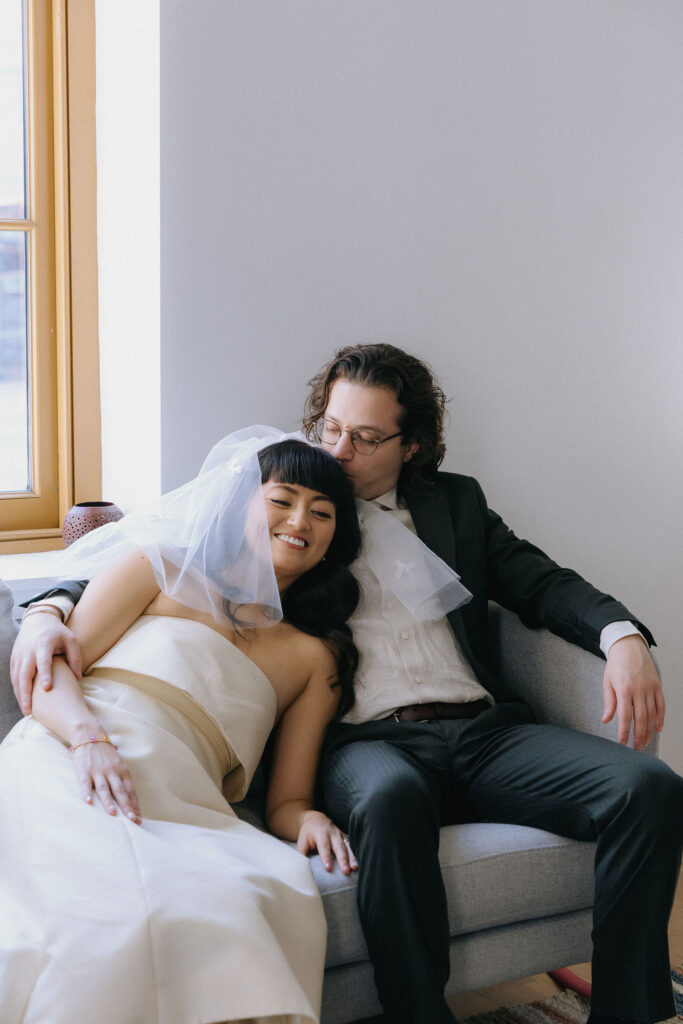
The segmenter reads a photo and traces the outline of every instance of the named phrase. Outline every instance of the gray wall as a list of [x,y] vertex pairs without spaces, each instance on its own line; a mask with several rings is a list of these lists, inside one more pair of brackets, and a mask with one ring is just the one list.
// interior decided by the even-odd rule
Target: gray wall
[[161,6],[161,332],[162,484],[167,489],[194,473],[211,442],[250,421],[296,426],[310,376],[338,344],[383,339],[405,347],[432,362],[452,397],[447,467],[476,475],[508,524],[625,601],[651,625],[658,639],[671,712],[662,752],[683,773],[680,610],[683,423],[683,286],[683,5],[677,0],[333,0],[165,0]]

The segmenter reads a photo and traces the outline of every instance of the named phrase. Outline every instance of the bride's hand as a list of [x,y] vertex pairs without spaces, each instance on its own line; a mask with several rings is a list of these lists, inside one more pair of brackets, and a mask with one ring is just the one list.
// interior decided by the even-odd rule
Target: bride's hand
[[137,795],[126,764],[113,745],[109,742],[102,740],[98,742],[87,741],[80,745],[76,745],[71,754],[76,775],[83,798],[86,803],[93,803],[93,791],[96,793],[106,813],[116,816],[118,807],[132,821],[140,825],[142,820]]
[[299,833],[297,843],[297,851],[306,854],[317,849],[325,870],[331,871],[333,866],[332,858],[335,857],[343,873],[348,874],[353,870],[357,870],[358,862],[350,846],[348,839],[340,829],[322,812],[310,811],[305,814]]

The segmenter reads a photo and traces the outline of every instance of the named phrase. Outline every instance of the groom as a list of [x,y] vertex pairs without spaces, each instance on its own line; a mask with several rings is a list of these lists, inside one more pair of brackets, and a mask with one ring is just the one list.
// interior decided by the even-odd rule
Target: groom
[[[311,383],[304,424],[340,462],[357,497],[372,501],[411,530],[458,572],[473,599],[441,621],[419,622],[385,593],[361,557],[356,565],[365,599],[350,623],[361,654],[355,708],[330,732],[323,767],[323,783],[330,813],[348,832],[360,864],[358,891],[359,910],[385,1015],[392,1024],[439,1024],[454,1021],[442,995],[449,971],[447,905],[437,859],[439,826],[451,820],[457,796],[462,818],[526,824],[579,839],[596,840],[592,1024],[623,1019],[650,1023],[673,1015],[666,930],[680,862],[683,825],[683,781],[662,763],[638,752],[664,724],[664,698],[649,651],[653,636],[626,608],[515,535],[490,508],[476,480],[442,472],[444,395],[426,364],[391,345],[361,345],[340,350]],[[604,722],[617,715],[619,743],[534,722],[531,711],[497,679],[488,663],[486,629],[489,598],[517,611],[527,624],[540,624],[606,659]],[[75,656],[73,640],[52,612],[30,616],[15,659],[15,686],[23,691],[24,711],[37,655],[41,679],[56,648]],[[634,750],[626,746],[632,728]]]

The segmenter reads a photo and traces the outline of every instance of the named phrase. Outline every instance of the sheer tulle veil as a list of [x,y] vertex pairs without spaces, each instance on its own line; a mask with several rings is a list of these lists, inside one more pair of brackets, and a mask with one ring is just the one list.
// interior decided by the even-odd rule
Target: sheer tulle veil
[[[239,608],[239,620],[254,626],[266,627],[282,618],[282,610],[272,562],[258,454],[263,447],[291,438],[307,441],[302,433],[284,433],[270,426],[254,425],[229,434],[211,449],[195,479],[166,494],[147,507],[131,510],[120,521],[103,526],[77,541],[55,560],[56,576],[87,579],[120,554],[138,547],[150,560],[158,585],[165,594],[192,608],[210,613],[219,624],[232,625],[234,612]],[[457,574],[396,519],[366,501],[356,500],[363,541],[362,556],[381,583],[419,619],[435,619],[471,599]]]
[[106,525],[79,539],[59,557],[57,569],[61,575],[89,579],[110,560],[137,547],[150,559],[159,588],[167,595],[191,608],[210,613],[219,624],[232,623],[224,607],[250,609],[251,625],[267,626],[283,618],[270,550],[270,542],[262,493],[258,452],[266,446],[289,437],[305,440],[301,434],[286,434],[270,426],[256,425],[231,433],[213,446],[196,477],[147,506],[131,510],[118,522]]

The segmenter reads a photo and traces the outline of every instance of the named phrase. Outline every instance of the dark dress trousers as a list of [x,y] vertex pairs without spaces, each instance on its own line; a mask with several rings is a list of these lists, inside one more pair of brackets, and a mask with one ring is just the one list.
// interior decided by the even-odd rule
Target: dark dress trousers
[[422,541],[458,572],[474,599],[449,615],[450,625],[482,684],[494,695],[497,704],[471,721],[338,723],[330,730],[323,765],[323,784],[328,811],[348,833],[359,862],[358,904],[383,1008],[390,1024],[436,1024],[454,1020],[442,996],[449,972],[449,932],[445,894],[437,860],[440,825],[459,820],[494,821],[529,825],[574,838],[596,841],[592,1012],[650,1022],[674,1015],[666,932],[680,863],[683,826],[683,780],[658,760],[605,739],[535,722],[529,707],[496,678],[487,660],[487,602],[492,599],[517,612],[527,626],[541,625],[598,655],[601,629],[612,621],[632,620],[651,644],[652,634],[622,604],[595,589],[574,572],[559,567],[539,549],[515,536],[488,506],[480,486],[472,478],[440,472],[433,487],[402,492]]

